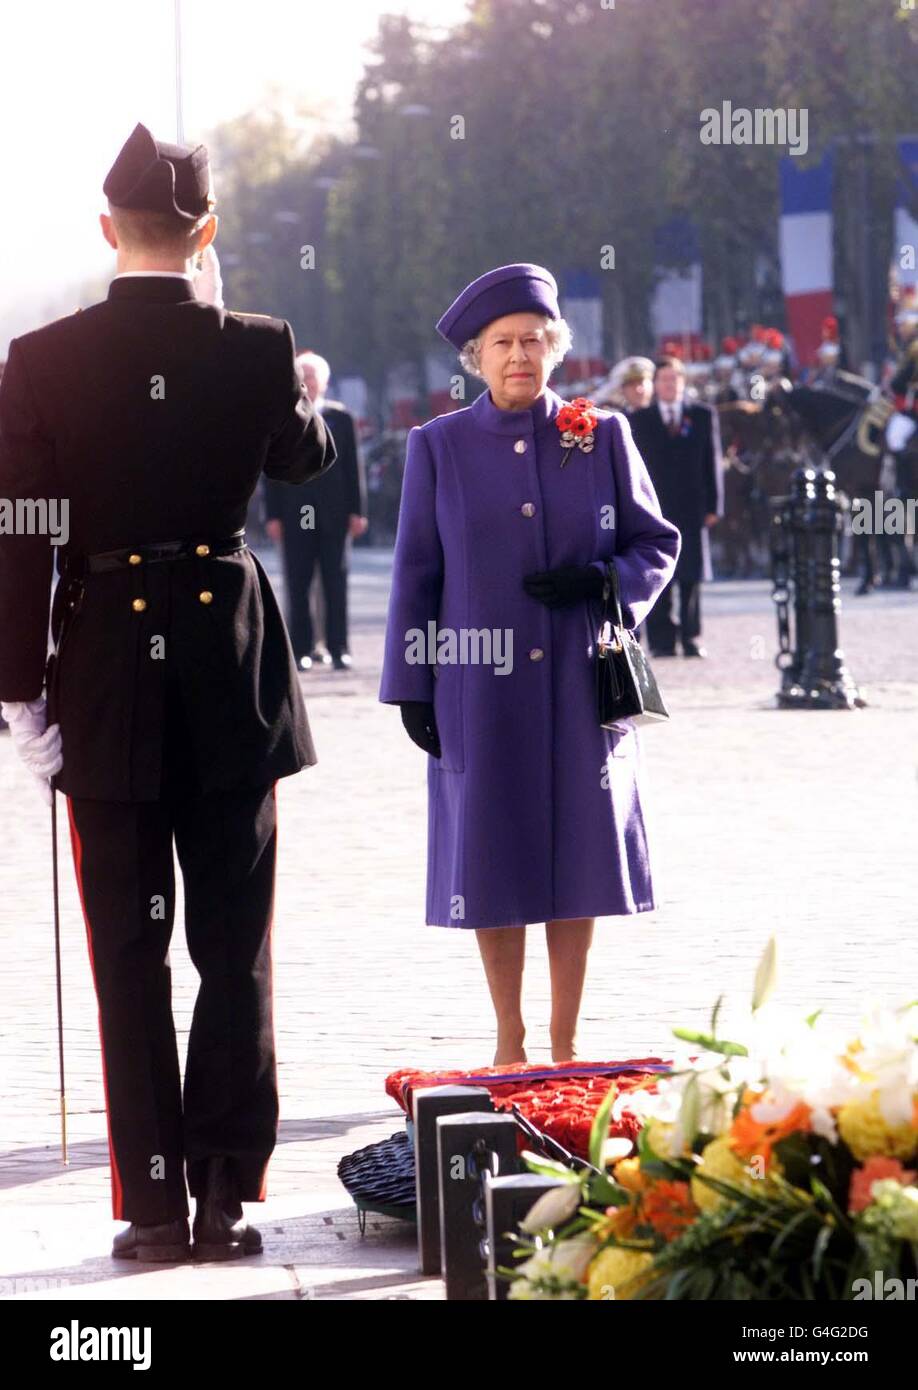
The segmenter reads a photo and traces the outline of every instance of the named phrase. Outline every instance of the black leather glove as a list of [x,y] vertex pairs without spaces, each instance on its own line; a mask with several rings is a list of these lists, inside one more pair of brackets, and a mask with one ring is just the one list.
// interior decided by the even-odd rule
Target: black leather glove
[[439,759],[441,755],[440,742],[434,714],[434,707],[432,703],[424,702],[400,702],[400,708],[403,725],[412,741],[426,752]]
[[603,588],[603,574],[598,568],[592,565],[562,567],[547,571],[534,573],[524,577],[523,586],[529,595],[551,608],[561,607],[581,600],[601,597]]

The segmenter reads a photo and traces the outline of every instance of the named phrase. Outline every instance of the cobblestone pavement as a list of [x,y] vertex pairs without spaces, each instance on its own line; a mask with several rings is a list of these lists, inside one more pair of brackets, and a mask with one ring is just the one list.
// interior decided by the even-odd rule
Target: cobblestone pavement
[[[493,1049],[491,1014],[473,934],[423,925],[426,817],[424,756],[405,738],[397,711],[375,701],[391,555],[357,548],[351,586],[353,672],[318,671],[302,677],[319,757],[317,767],[279,783],[279,868],[274,940],[281,1127],[265,1205],[248,1209],[265,1236],[265,1255],[226,1266],[121,1268],[108,1259],[111,1234],[108,1161],[95,1002],[64,827],[60,826],[65,1017],[70,1165],[60,1164],[48,817],[4,737],[0,741],[0,887],[2,1086],[0,1204],[4,1234],[0,1297],[437,1299],[442,1287],[417,1276],[413,1229],[383,1217],[370,1221],[365,1239],[335,1171],[339,1156],[400,1129],[401,1117],[382,1089],[385,1075],[397,1066],[470,1067],[489,1062]],[[866,994],[898,1003],[916,996],[918,953],[915,829],[918,689],[918,595],[886,592],[856,600],[846,582],[842,645],[870,706],[855,712],[780,712],[775,709],[775,625],[767,584],[754,582],[709,585],[705,593],[707,662],[661,661],[658,670],[674,718],[644,734],[663,877],[663,905],[654,914],[598,922],[579,1045],[585,1059],[666,1052],[672,1024],[701,1025],[718,993],[726,992],[725,1024],[746,1006],[756,963],[770,932],[779,935],[779,1008],[798,1014],[819,1007],[853,1022]],[[526,996],[530,1059],[547,1061],[548,984],[542,928],[529,929]],[[183,1051],[196,987],[178,914],[172,954],[177,1024]]]

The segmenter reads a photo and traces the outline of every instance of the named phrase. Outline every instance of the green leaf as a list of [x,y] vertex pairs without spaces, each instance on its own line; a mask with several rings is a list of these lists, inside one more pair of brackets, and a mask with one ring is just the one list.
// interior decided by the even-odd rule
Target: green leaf
[[685,1086],[678,1121],[683,1135],[691,1142],[696,1134],[699,1126],[700,1108],[701,1103],[699,1089],[698,1077],[695,1073],[689,1080]]
[[556,1161],[534,1153],[530,1151],[525,1151],[520,1155],[530,1171],[544,1175],[558,1178],[570,1183],[578,1183],[582,1181],[583,1173],[571,1169]]
[[823,1224],[817,1235],[813,1248],[811,1259],[814,1277],[818,1281],[821,1276],[825,1254],[833,1234],[832,1228],[826,1224]]
[[703,1050],[720,1053],[725,1056],[748,1056],[748,1048],[741,1044],[717,1039],[711,1035],[694,1030],[675,1027],[671,1031],[677,1039],[698,1044]]
[[777,974],[777,948],[775,936],[771,936],[761,957],[756,973],[751,1007],[753,1013],[758,1011],[770,996],[775,986]]
[[616,1085],[612,1084],[606,1094],[594,1117],[591,1127],[589,1145],[589,1158],[592,1165],[597,1168],[603,1168],[603,1149],[608,1133],[610,1122],[611,1110],[618,1093]]
[[588,1183],[588,1196],[591,1203],[605,1206],[612,1205],[621,1206],[628,1205],[631,1199],[630,1195],[626,1189],[604,1174],[604,1175],[591,1177]]
[[769,1249],[769,1257],[775,1258],[784,1242],[790,1237],[797,1228],[811,1219],[811,1212],[803,1209],[790,1219],[783,1227],[772,1243]]

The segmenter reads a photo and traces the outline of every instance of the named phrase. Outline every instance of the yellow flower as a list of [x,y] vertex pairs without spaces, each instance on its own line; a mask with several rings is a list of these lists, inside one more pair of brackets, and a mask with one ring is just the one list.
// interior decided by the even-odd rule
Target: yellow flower
[[672,1136],[675,1129],[675,1123],[663,1121],[655,1117],[648,1122],[646,1130],[646,1137],[653,1152],[659,1157],[665,1159],[675,1157],[671,1150]]
[[650,1252],[614,1247],[608,1247],[599,1252],[591,1263],[588,1273],[588,1299],[592,1301],[631,1299],[646,1280],[646,1272],[653,1263],[653,1257]]
[[613,1170],[615,1181],[622,1187],[633,1193],[638,1193],[647,1186],[647,1180],[641,1171],[639,1159],[635,1158],[628,1158],[617,1161]]
[[884,1118],[880,1109],[878,1092],[874,1091],[868,1099],[851,1101],[843,1105],[838,1115],[838,1127],[841,1137],[858,1160],[864,1162],[872,1156],[884,1156],[906,1160],[918,1153],[918,1129],[910,1123],[890,1125]]
[[[761,1192],[768,1183],[768,1177],[756,1177],[736,1154],[730,1145],[730,1135],[722,1135],[708,1143],[701,1154],[701,1161],[691,1179],[691,1193],[696,1206],[703,1211],[710,1210],[730,1200],[717,1190],[700,1179],[700,1174],[733,1184],[748,1192]],[[781,1165],[773,1157],[768,1171],[782,1172]]]

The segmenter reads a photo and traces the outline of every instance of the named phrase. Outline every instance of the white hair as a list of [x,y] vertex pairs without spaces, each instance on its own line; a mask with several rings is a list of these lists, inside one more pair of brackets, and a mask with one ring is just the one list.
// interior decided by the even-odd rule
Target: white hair
[[327,360],[319,354],[311,350],[307,349],[297,353],[296,360],[298,369],[307,364],[311,366],[316,374],[327,389],[331,375],[331,367]]
[[[563,318],[553,319],[545,315],[539,315],[543,322],[552,370],[562,362],[572,345],[572,334],[569,326]],[[466,341],[459,353],[460,364],[467,374],[484,379],[480,364],[480,355],[482,332],[478,336]]]

